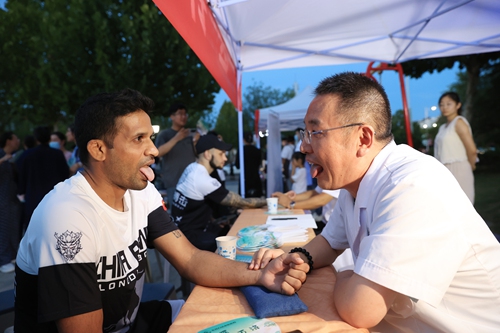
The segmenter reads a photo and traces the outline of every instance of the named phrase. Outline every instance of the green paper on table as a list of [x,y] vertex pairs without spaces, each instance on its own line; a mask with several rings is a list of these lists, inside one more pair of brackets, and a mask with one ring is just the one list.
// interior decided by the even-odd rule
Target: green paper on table
[[254,317],[240,317],[242,318],[237,318],[224,322],[218,324],[204,329],[197,333],[239,333],[243,332],[262,333],[281,333],[280,329],[276,323],[270,320],[266,319],[258,319]]

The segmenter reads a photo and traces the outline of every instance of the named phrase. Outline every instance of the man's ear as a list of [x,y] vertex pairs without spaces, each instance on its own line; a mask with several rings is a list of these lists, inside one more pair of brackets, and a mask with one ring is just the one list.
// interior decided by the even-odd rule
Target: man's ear
[[204,158],[209,161],[211,160],[211,156],[212,154],[211,149],[209,149],[203,152],[203,154]]
[[106,157],[107,148],[103,140],[93,139],[94,140],[90,140],[87,144],[87,149],[89,153],[90,156],[97,161],[104,161]]
[[359,144],[357,155],[359,157],[365,156],[369,150],[373,145],[375,142],[375,132],[373,127],[368,125],[363,125],[359,130],[358,134]]

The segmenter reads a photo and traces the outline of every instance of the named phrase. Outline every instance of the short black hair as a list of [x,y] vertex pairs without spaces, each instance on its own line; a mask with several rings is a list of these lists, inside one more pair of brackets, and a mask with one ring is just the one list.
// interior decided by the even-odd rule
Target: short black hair
[[243,134],[243,138],[247,143],[251,144],[253,141],[253,133],[249,131],[245,131]]
[[184,104],[180,103],[175,103],[170,106],[168,114],[169,114],[169,116],[174,114],[179,110],[186,110],[187,113],[188,111],[188,110],[186,106]]
[[304,154],[301,152],[297,151],[292,154],[292,161],[293,159],[297,160],[301,160],[303,165],[305,161],[305,154]]
[[66,135],[59,131],[56,131],[52,132],[52,135],[56,135],[59,139],[60,140],[66,142],[67,140]]
[[79,156],[82,163],[87,164],[89,157],[87,146],[88,142],[95,139],[103,140],[108,147],[113,148],[112,143],[117,133],[116,119],[140,110],[150,114],[154,107],[154,102],[149,98],[143,95],[138,91],[127,88],[118,92],[110,93],[101,93],[87,99],[79,108],[76,113],[75,120],[75,129],[74,133],[79,151]]
[[44,126],[37,126],[34,130],[34,136],[37,141],[41,144],[48,144],[50,140],[51,133],[52,129],[48,126],[42,125]]
[[34,136],[32,135],[26,135],[23,142],[25,147],[28,148],[26,149],[32,148],[36,146],[36,141]]
[[7,140],[12,140],[14,133],[11,131],[7,131],[9,132],[5,132],[1,135],[0,136],[0,147],[2,148],[6,146],[7,142]]
[[340,98],[336,110],[336,114],[340,120],[340,126],[360,122],[366,123],[374,127],[375,131],[375,137],[379,140],[386,142],[392,141],[392,120],[390,104],[384,88],[379,83],[372,79],[361,73],[348,72],[344,72],[326,78],[321,81],[314,91],[316,95],[334,95]]

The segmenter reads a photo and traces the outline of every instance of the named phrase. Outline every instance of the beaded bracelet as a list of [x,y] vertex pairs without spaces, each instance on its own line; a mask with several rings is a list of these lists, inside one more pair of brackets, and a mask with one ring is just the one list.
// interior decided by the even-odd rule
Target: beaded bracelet
[[313,269],[313,262],[312,257],[308,251],[301,247],[296,247],[289,251],[291,252],[288,253],[293,253],[300,252],[304,254],[308,260],[308,264],[310,268],[309,272],[307,274],[311,272]]

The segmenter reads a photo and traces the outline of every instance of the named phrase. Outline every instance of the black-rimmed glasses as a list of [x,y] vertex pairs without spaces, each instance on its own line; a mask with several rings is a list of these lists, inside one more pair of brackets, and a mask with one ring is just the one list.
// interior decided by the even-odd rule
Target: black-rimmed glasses
[[326,132],[335,130],[349,127],[356,126],[365,125],[362,123],[352,123],[354,124],[350,124],[342,126],[316,131],[300,130],[299,133],[301,140],[308,144],[311,144],[312,136],[313,135],[321,134]]

